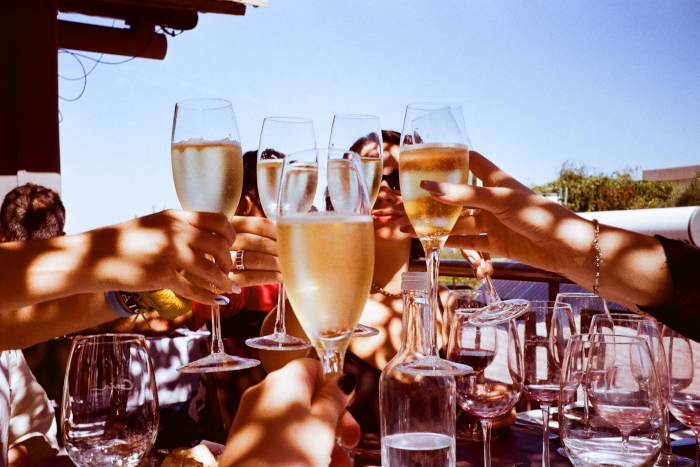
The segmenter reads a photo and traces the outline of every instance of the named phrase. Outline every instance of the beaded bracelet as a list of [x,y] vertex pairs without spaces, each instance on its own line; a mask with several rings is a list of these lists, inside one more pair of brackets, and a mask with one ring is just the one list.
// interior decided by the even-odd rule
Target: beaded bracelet
[[603,262],[601,249],[599,243],[599,223],[597,219],[593,219],[594,226],[595,228],[594,232],[593,247],[595,251],[595,266],[596,264],[595,282],[593,288],[593,292],[597,295],[599,295],[600,268],[600,266]]

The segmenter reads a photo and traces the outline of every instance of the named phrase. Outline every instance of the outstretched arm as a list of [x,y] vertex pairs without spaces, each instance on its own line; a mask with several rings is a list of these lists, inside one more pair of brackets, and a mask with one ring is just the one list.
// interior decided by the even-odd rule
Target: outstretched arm
[[[446,245],[455,248],[477,250],[506,257],[566,276],[591,291],[595,281],[594,223],[532,191],[501,170],[477,152],[470,152],[470,169],[484,182],[482,187],[424,181],[421,185],[436,199],[446,204],[461,205],[483,209],[480,215],[460,217]],[[637,305],[652,306],[666,303],[673,295],[673,286],[662,244],[654,237],[600,224],[599,241],[603,262],[600,267],[600,295],[633,308]]]

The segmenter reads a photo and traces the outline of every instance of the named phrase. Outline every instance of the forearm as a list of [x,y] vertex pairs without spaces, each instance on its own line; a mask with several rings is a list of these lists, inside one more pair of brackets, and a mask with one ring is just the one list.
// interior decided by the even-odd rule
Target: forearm
[[[114,320],[116,316],[109,307],[103,293],[94,294],[80,294],[6,312],[0,315],[0,350],[21,349],[52,338],[76,332]],[[26,331],[31,328],[31,332]]]
[[[654,237],[601,224],[598,237],[602,260],[599,271],[600,295],[611,300],[621,303],[632,309],[635,305],[650,306],[659,305],[667,302],[673,294],[673,284],[663,248],[659,240]],[[581,219],[569,230],[571,235],[561,239],[557,263],[557,271],[587,289],[592,290],[596,280],[595,250],[593,246],[595,228],[593,222]]]
[[0,265],[6,265],[0,268],[0,294],[3,298],[0,302],[0,313],[18,309],[25,306],[88,291],[87,285],[94,287],[98,285],[84,277],[85,263],[88,248],[83,235],[68,237],[64,237],[43,241],[12,242],[0,245]]

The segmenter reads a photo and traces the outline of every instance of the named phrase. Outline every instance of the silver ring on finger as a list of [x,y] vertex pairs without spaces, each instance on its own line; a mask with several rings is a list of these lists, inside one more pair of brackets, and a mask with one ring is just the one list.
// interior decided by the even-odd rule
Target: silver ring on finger
[[243,250],[238,250],[236,251],[235,262],[235,266],[238,271],[245,271],[244,258],[245,251]]

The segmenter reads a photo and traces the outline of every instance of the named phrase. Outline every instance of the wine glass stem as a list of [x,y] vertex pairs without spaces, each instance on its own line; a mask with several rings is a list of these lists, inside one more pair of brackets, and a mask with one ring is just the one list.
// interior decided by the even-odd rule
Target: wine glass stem
[[541,408],[543,417],[543,442],[542,465],[544,467],[549,467],[550,463],[549,436],[549,428],[550,404],[541,404]]
[[629,454],[629,437],[630,431],[625,431],[621,430],[622,438],[622,453],[625,454]]
[[429,280],[429,310],[428,319],[424,324],[428,339],[424,346],[428,356],[437,356],[437,339],[436,320],[438,308],[438,291],[439,263],[441,248],[445,240],[435,239],[422,239],[421,241],[426,253],[428,278]]
[[663,411],[662,424],[662,457],[670,458],[673,454],[671,444],[670,432],[669,419],[669,412],[667,407],[664,407]]
[[321,362],[324,375],[326,380],[327,380],[337,374],[341,374],[343,371],[345,351],[348,343],[348,338],[343,339],[319,339],[316,348],[318,354]]
[[696,442],[696,466],[700,465],[700,432],[695,430],[693,430],[695,436]]
[[212,319],[212,341],[211,354],[220,354],[225,353],[224,351],[222,339],[221,334],[221,327],[220,318],[219,305],[211,305]]
[[498,307],[501,303],[501,300],[496,291],[492,281],[489,275],[485,275],[484,278],[487,291],[489,295],[490,301],[490,305]]
[[490,449],[491,435],[492,419],[480,419],[483,435],[484,463],[484,467],[491,467],[491,456]]
[[588,395],[586,388],[584,386],[583,390],[583,394],[584,414],[584,431],[586,434],[590,434],[589,416]]
[[285,313],[286,301],[286,297],[285,288],[283,283],[279,283],[278,298],[278,302],[276,318],[274,329],[274,335],[285,335],[286,333]]

